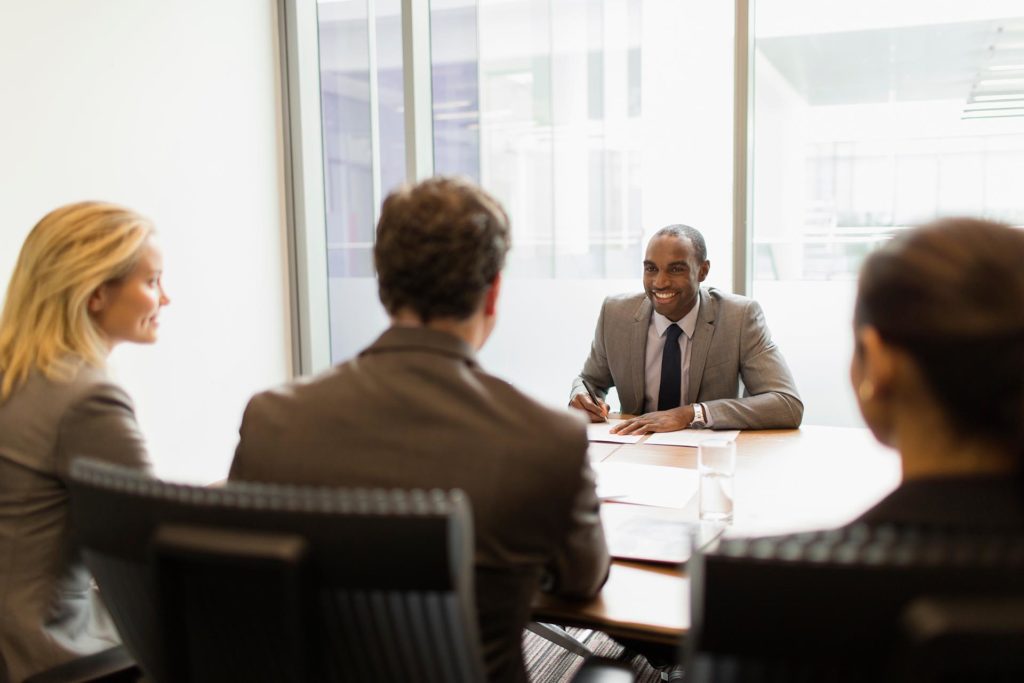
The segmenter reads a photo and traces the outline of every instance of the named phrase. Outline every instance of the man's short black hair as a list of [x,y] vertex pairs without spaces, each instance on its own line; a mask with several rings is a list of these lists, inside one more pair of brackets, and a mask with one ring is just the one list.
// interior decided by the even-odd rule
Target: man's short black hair
[[662,228],[653,235],[652,239],[664,236],[670,236],[680,238],[688,238],[693,246],[698,264],[701,264],[707,261],[707,249],[705,240],[700,231],[693,227],[681,224],[674,224]]
[[439,318],[466,319],[478,308],[486,291],[503,267],[510,244],[509,222],[505,211],[495,199],[470,181],[459,178],[434,177],[412,186],[404,186],[391,193],[384,202],[377,228],[374,256],[380,298],[386,310],[393,315],[404,308],[414,311],[424,323]]

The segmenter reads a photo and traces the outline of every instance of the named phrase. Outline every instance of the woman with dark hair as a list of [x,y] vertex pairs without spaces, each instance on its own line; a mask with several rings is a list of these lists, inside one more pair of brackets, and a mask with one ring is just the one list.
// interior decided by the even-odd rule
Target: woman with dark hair
[[850,377],[865,421],[878,439],[900,451],[903,474],[902,486],[863,516],[860,521],[960,528],[1024,528],[1024,263],[1024,230],[981,220],[958,218],[937,221],[900,235],[866,259],[861,273],[854,321],[855,347]]

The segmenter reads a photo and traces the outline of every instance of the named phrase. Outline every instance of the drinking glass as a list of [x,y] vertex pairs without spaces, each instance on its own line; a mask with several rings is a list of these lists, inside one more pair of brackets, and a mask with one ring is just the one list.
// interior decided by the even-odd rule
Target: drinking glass
[[699,496],[699,516],[702,521],[729,523],[733,521],[734,497],[734,481],[736,454],[734,441],[713,438],[702,441],[698,446]]

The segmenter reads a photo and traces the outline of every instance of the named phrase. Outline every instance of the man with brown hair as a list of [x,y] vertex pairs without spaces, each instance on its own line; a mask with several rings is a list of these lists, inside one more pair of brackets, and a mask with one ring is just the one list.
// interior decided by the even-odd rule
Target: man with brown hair
[[479,188],[459,179],[434,178],[393,192],[383,204],[374,251],[380,297],[391,318],[391,327],[357,357],[311,379],[255,395],[246,410],[230,478],[256,481],[372,487],[464,489],[471,502],[474,516],[477,608],[490,681],[526,681],[520,643],[534,593],[541,588],[569,597],[590,597],[600,589],[608,573],[609,557],[600,520],[583,419],[544,407],[481,369],[474,358],[493,330],[504,262],[510,240],[507,216],[498,203]]

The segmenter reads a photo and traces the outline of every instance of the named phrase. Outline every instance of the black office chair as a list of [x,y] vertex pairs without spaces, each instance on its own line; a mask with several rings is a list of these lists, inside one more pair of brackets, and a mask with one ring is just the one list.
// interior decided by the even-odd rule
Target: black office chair
[[473,599],[471,513],[463,493],[348,490],[232,483],[216,490],[154,481],[136,471],[84,459],[74,462],[71,474],[72,516],[85,557],[127,647],[149,677],[159,683],[187,681],[483,681],[484,673]]
[[[1002,630],[966,629],[963,620],[947,621],[944,639],[937,637],[936,620],[912,619],[915,600],[947,606],[950,599],[965,601],[973,607],[1024,597],[1024,540],[1023,536],[855,526],[834,531],[807,533],[774,538],[729,540],[712,553],[697,555],[688,565],[691,581],[691,629],[687,643],[687,680],[695,682],[941,680],[948,673],[968,669],[989,654],[1022,642],[1024,619],[1004,620]],[[975,670],[975,681],[1024,674],[1024,656],[989,659],[984,677]],[[930,677],[918,665],[938,643],[945,643],[946,664]],[[962,646],[973,641],[974,650]]]

